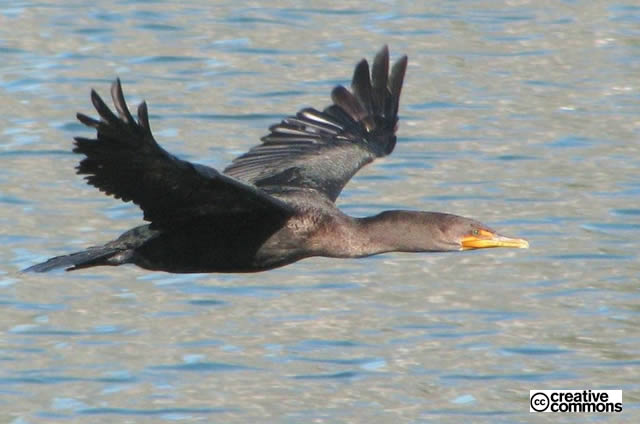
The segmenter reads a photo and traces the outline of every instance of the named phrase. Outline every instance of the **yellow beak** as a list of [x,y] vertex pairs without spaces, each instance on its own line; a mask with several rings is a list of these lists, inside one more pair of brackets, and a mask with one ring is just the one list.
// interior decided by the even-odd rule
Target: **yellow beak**
[[529,248],[529,243],[525,239],[511,238],[491,233],[487,231],[481,230],[478,235],[473,235],[463,238],[461,242],[461,250],[467,250],[485,248],[505,247],[510,248]]

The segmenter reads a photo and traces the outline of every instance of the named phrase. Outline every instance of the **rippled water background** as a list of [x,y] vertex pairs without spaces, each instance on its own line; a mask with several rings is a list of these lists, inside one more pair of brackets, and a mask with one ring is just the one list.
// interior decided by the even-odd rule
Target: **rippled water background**
[[[0,2],[0,421],[15,424],[62,422],[327,422],[638,422],[640,415],[640,242],[640,7],[633,1],[497,1],[387,2],[343,1],[337,5],[276,1],[258,3],[138,1],[76,2]],[[475,217],[509,234],[530,239],[532,249],[479,251],[456,254],[388,254],[361,260],[310,259],[276,271],[251,275],[171,275],[126,267],[26,276],[17,271],[46,258],[108,241],[142,221],[137,209],[102,195],[73,173],[78,157],[70,153],[72,135],[90,133],[73,120],[76,111],[90,112],[89,89],[107,94],[110,82],[118,74],[131,104],[147,99],[157,140],[177,155],[220,168],[253,145],[269,125],[304,106],[324,107],[333,84],[349,82],[353,65],[363,56],[370,58],[387,42],[394,58],[408,53],[410,62],[401,108],[400,140],[393,155],[361,171],[347,187],[338,203],[350,214],[362,216],[393,208],[439,210]],[[625,410],[620,416],[532,415],[527,411],[530,388],[622,388]]]

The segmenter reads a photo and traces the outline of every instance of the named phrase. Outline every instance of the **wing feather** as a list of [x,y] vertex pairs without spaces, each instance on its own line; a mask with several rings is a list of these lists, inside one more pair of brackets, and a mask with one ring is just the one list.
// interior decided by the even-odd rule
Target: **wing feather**
[[375,57],[372,72],[372,93],[374,110],[374,114],[379,115],[383,115],[385,111],[384,105],[386,104],[389,67],[389,54],[388,47],[384,46],[377,54]]
[[371,71],[365,58],[356,65],[350,91],[342,86],[335,87],[331,94],[333,104],[321,111],[311,108],[302,109],[295,116],[291,116],[270,127],[270,133],[261,139],[263,144],[254,147],[248,152],[237,158],[224,170],[225,174],[242,180],[271,192],[295,189],[313,189],[323,194],[334,202],[344,186],[359,169],[376,158],[390,154],[393,150],[396,142],[397,115],[400,95],[407,64],[406,55],[398,60],[389,73],[389,50],[385,45],[375,57]]
[[243,212],[258,212],[268,216],[290,216],[293,212],[291,207],[254,186],[238,181],[211,168],[181,160],[170,154],[159,146],[151,133],[146,103],[142,103],[138,108],[136,122],[126,104],[119,79],[112,84],[111,93],[117,115],[113,113],[97,93],[92,90],[91,100],[100,117],[99,121],[80,113],[76,116],[81,123],[97,130],[96,139],[79,137],[75,139],[74,152],[86,155],[77,168],[78,173],[84,175],[88,183],[108,194],[125,201],[132,201],[141,207],[145,217],[154,227],[173,226],[194,218],[209,215]]

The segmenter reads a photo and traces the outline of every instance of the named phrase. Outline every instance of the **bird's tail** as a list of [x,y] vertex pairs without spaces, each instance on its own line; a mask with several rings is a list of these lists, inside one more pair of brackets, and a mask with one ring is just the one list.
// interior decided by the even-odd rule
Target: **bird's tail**
[[25,269],[23,272],[47,272],[59,268],[64,268],[68,271],[101,265],[115,265],[123,262],[120,260],[115,260],[114,256],[122,252],[122,249],[104,246],[98,247],[91,247],[83,251],[51,258],[44,262]]

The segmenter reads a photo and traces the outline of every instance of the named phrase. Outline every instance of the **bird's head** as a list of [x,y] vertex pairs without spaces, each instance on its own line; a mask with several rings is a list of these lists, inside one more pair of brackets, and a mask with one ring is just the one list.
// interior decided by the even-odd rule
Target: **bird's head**
[[528,242],[523,239],[506,237],[487,226],[475,220],[451,214],[435,212],[424,212],[395,210],[384,212],[374,217],[362,219],[376,228],[370,228],[368,233],[378,240],[382,251],[456,251],[498,247],[529,248]]
[[525,239],[507,237],[498,233],[491,228],[473,219],[463,217],[455,215],[440,213],[427,213],[428,220],[434,227],[434,236],[436,243],[444,247],[450,247],[446,250],[469,250],[487,248],[505,247],[510,248],[528,248],[529,244]]

